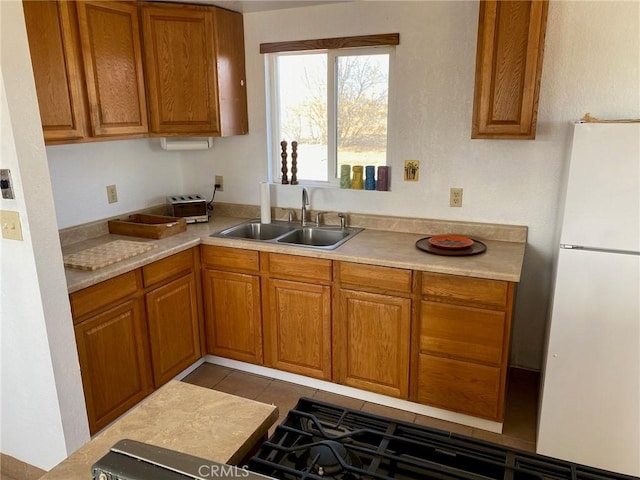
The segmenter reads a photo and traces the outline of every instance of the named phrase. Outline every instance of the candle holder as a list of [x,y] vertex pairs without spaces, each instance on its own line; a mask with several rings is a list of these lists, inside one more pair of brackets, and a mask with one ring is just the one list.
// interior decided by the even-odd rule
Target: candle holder
[[286,150],[287,146],[287,142],[284,140],[280,143],[282,150],[281,156],[282,160],[282,166],[281,170],[282,174],[282,179],[281,183],[284,184],[289,184],[289,182],[287,176],[288,169],[287,168],[287,154]]
[[296,185],[298,184],[297,177],[297,148],[298,144],[296,140],[291,143],[292,150],[291,159],[292,157],[291,176],[291,185]]

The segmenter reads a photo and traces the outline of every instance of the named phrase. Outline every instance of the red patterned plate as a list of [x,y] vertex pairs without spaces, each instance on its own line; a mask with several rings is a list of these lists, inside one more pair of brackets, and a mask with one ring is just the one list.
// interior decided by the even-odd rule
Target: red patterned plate
[[437,235],[429,238],[428,242],[433,246],[439,248],[453,250],[458,250],[465,249],[471,247],[475,242],[471,239],[466,237],[454,235]]

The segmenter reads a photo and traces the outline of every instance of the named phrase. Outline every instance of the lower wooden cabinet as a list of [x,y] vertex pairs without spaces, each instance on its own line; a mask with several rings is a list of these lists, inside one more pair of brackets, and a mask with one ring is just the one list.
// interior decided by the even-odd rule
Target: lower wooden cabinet
[[198,306],[195,275],[191,273],[153,290],[145,295],[151,354],[155,384],[156,388],[166,383],[201,357]]
[[[269,366],[286,371],[324,380],[331,380],[331,287],[327,285],[286,280],[270,277],[267,281],[268,297],[268,313],[265,317],[265,331],[266,361]],[[296,265],[296,256],[279,256],[289,258],[291,265]],[[315,259],[302,259],[299,267],[309,261],[319,261]],[[329,273],[331,262],[327,260],[319,260],[329,264]]]
[[192,249],[177,254],[71,294],[70,299],[88,416],[90,432],[95,433],[132,407],[150,393],[199,359],[202,351],[200,334],[201,314],[201,299],[199,283],[199,250]]
[[250,250],[205,245],[201,247],[204,304],[207,353],[256,364],[263,364],[261,287],[259,272],[259,252]]
[[407,398],[409,389],[410,328],[411,320],[411,299],[366,292],[361,292],[342,289],[339,293],[339,314],[334,322],[334,367],[335,377],[338,383],[399,398]]
[[495,421],[503,421],[511,320],[515,285],[511,282],[425,272],[309,257],[214,246],[202,246],[204,298],[208,353],[277,369]]
[[344,262],[336,262],[336,275],[339,287],[337,298],[337,308],[333,320],[333,360],[334,380],[345,385],[399,398],[407,399],[409,395],[412,306],[412,274],[410,270]]
[[422,281],[418,339],[414,344],[417,368],[415,376],[415,399],[419,402],[450,410],[496,421],[502,421],[504,414],[504,403],[508,362],[508,352],[514,285],[508,282],[422,272]]
[[262,364],[263,360],[262,343],[262,326],[260,280],[260,276],[241,273],[204,269],[203,277],[205,304],[207,349],[208,353],[251,363]]
[[75,327],[75,332],[90,429],[92,435],[133,406],[153,391],[153,381],[143,304],[137,297],[94,316],[89,317]]

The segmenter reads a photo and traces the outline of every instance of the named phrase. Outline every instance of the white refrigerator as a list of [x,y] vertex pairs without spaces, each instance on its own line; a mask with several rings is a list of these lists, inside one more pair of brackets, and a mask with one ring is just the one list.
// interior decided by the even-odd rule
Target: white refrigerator
[[555,267],[555,280],[545,362],[543,369],[537,444],[537,453],[620,473],[640,476],[640,123],[576,123],[566,186],[559,250]]

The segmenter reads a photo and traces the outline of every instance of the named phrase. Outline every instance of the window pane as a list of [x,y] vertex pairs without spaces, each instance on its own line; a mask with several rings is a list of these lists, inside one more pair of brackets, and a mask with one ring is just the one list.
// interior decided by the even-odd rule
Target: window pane
[[337,162],[336,175],[340,174],[342,164],[382,166],[386,165],[389,58],[389,54],[338,56],[336,64],[337,111]]
[[298,141],[298,179],[307,180],[327,181],[327,54],[305,54],[303,55],[286,55],[277,57],[277,66],[279,109],[279,131],[282,138],[287,141],[290,167],[291,149],[290,145],[293,140]]

